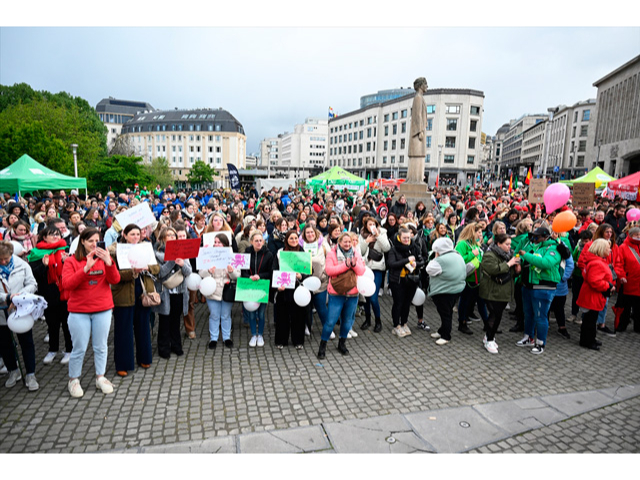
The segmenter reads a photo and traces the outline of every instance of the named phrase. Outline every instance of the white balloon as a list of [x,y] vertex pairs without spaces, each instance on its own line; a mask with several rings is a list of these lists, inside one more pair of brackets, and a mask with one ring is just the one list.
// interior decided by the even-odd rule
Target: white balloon
[[294,300],[298,306],[303,307],[307,306],[311,300],[311,294],[309,290],[304,286],[298,286],[294,292]]
[[13,246],[14,250],[13,254],[19,256],[24,252],[24,249],[20,243],[16,241],[11,241],[11,243]]
[[10,315],[7,321],[8,328],[14,332],[20,334],[25,333],[32,329],[34,322],[34,318],[30,314],[22,316],[18,316],[15,312]]
[[309,276],[311,277],[306,278],[302,283],[304,287],[305,287],[312,292],[314,292],[318,290],[321,286],[321,282],[319,278],[314,276]]
[[193,273],[187,277],[187,282],[186,282],[188,290],[193,291],[197,291],[199,288],[202,281],[202,279],[197,273]]
[[357,277],[357,286],[359,293],[366,297],[370,297],[375,293],[376,289],[375,282],[371,279],[364,276]]
[[426,296],[424,291],[420,288],[419,287],[416,291],[414,296],[412,300],[412,304],[416,306],[420,306],[424,304],[426,299]]
[[215,279],[211,277],[206,278],[202,279],[199,289],[202,295],[206,297],[210,296],[216,291],[217,285]]
[[260,303],[254,302],[244,302],[243,305],[246,310],[250,312],[253,312],[259,309],[260,305]]
[[365,267],[365,271],[363,275],[362,276],[369,279],[374,280],[375,278],[374,274],[371,268],[367,267]]

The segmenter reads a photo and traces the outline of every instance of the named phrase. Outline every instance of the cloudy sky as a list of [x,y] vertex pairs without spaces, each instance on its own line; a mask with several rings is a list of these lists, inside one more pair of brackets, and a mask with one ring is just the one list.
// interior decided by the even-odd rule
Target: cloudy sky
[[24,81],[37,90],[62,91],[85,98],[93,107],[104,97],[145,101],[159,109],[221,107],[233,114],[244,126],[248,142],[247,152],[258,152],[260,139],[288,131],[307,117],[326,118],[329,105],[339,114],[359,108],[359,97],[383,89],[411,86],[414,78],[425,75],[431,88],[471,88],[485,92],[483,131],[492,136],[502,124],[525,113],[546,113],[547,107],[572,103],[597,96],[592,83],[640,53],[640,28],[636,27],[427,27],[154,27],[16,27],[0,27],[0,83],[7,86]]

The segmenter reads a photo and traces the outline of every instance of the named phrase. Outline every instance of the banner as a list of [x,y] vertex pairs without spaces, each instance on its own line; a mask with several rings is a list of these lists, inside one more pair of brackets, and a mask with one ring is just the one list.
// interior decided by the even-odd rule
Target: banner
[[254,281],[249,278],[244,277],[240,277],[237,281],[235,301],[264,303],[268,303],[269,297],[270,282],[267,279]]
[[595,198],[595,183],[574,183],[572,189],[573,187],[572,200],[572,205],[578,208],[583,207],[592,208]]
[[123,229],[130,224],[134,224],[141,228],[143,228],[153,223],[156,219],[152,212],[148,202],[143,202],[116,215],[116,218]]
[[282,286],[286,289],[295,289],[296,277],[295,273],[291,272],[275,270],[274,272],[273,270],[272,283],[273,288],[278,288]]
[[202,235],[203,245],[205,247],[210,247],[214,246],[215,237],[220,234],[226,235],[229,241],[229,246],[232,246],[232,231],[220,231],[218,232],[212,232],[206,233]]
[[198,270],[207,269],[207,270],[213,267],[226,269],[229,266],[233,252],[231,247],[205,247],[200,248],[199,253],[196,259],[196,267]]
[[306,274],[312,274],[311,253],[309,252],[291,252],[279,251],[279,264],[280,270]]
[[[116,243],[116,257],[119,269],[145,268],[149,265],[157,265],[154,251],[150,242],[144,242],[137,244],[128,244]],[[137,261],[132,265],[129,259],[134,257]]]
[[230,185],[231,190],[239,190],[240,188],[240,184],[239,173],[235,165],[228,163],[227,165],[228,169]]
[[200,238],[195,238],[197,239],[171,240],[166,242],[164,261],[172,261],[178,259],[187,259],[196,258],[198,255],[200,247]]

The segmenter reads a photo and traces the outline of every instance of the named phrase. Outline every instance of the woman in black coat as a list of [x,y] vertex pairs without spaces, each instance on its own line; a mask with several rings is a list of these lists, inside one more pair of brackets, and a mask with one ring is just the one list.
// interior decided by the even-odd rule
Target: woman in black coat
[[[250,237],[251,244],[244,252],[251,255],[249,265],[249,269],[241,270],[241,276],[249,278],[254,281],[265,279],[270,281],[272,277],[274,256],[265,243],[261,232],[256,230]],[[263,336],[265,321],[265,314],[267,303],[260,303],[259,307],[256,311],[250,312],[246,312],[252,335],[249,345],[251,347],[264,347],[264,341]]]
[[284,242],[285,236],[288,230],[288,225],[286,219],[281,217],[276,220],[274,231],[270,234],[267,246],[274,257],[280,249],[284,248],[285,243]]

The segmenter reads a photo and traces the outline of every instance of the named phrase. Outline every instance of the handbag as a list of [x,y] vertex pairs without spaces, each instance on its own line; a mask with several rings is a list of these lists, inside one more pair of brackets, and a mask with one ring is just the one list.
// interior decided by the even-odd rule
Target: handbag
[[184,280],[184,277],[182,273],[182,269],[179,269],[168,277],[165,281],[161,282],[163,286],[169,289],[173,289],[181,285]]
[[161,297],[159,293],[155,292],[148,293],[145,287],[144,278],[142,277],[140,278],[143,292],[141,296],[141,302],[144,307],[148,307],[157,306],[161,304]]
[[373,247],[369,247],[368,254],[367,256],[369,260],[376,262],[380,262],[384,257],[382,253],[377,251]]
[[493,281],[500,285],[503,285],[511,281],[512,277],[511,276],[511,272],[507,272],[496,276],[492,276]]
[[236,285],[238,285],[234,282],[231,282],[224,285],[222,295],[222,300],[226,302],[235,302],[236,290]]
[[355,272],[351,268],[349,270],[335,277],[331,278],[330,282],[333,288],[338,295],[346,295],[350,291],[357,286],[357,276]]

